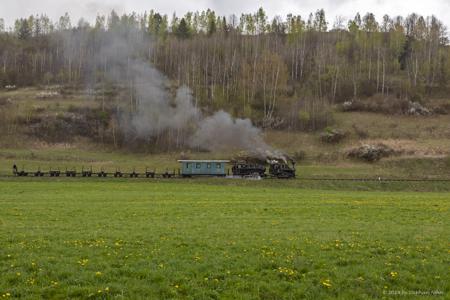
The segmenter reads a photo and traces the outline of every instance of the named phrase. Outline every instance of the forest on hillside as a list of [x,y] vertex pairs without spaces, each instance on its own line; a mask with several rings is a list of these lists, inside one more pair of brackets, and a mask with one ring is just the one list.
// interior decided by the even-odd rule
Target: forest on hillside
[[[105,34],[112,33],[125,37],[127,43],[137,46],[124,60],[139,59],[154,66],[177,87],[186,86],[193,92],[195,105],[207,113],[223,109],[236,117],[250,118],[257,125],[264,128],[307,130],[321,129],[332,123],[332,107],[344,103],[352,109],[379,111],[385,113],[405,113],[412,103],[424,104],[431,99],[449,96],[450,88],[450,48],[446,27],[434,16],[425,17],[417,14],[392,17],[385,14],[379,22],[373,13],[357,14],[351,21],[338,18],[331,23],[326,17],[324,10],[318,10],[306,19],[297,14],[270,19],[261,7],[257,12],[238,16],[220,16],[213,11],[191,12],[181,17],[174,15],[170,17],[154,11],[143,14],[125,14],[120,16],[113,11],[107,16],[98,16],[93,25],[81,19],[75,25],[67,13],[56,22],[43,15],[16,20],[13,28],[7,28],[0,18],[0,87],[50,86],[55,85],[74,88],[107,89],[112,83],[106,74],[115,62],[106,57],[93,59],[104,45]],[[107,95],[127,99],[133,105],[133,95],[118,96],[111,87]],[[449,113],[441,108],[440,113]]]

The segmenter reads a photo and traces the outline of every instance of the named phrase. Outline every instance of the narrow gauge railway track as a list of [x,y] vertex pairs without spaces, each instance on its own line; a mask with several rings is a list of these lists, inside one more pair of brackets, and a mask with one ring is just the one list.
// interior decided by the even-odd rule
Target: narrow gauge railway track
[[300,176],[299,180],[310,181],[343,181],[366,182],[450,182],[450,178],[446,179],[447,178],[435,178],[437,179],[429,178],[375,178],[301,178]]
[[[57,170],[41,171],[40,169],[37,171],[18,171],[14,174],[0,174],[0,178],[65,178],[119,178],[130,179],[145,178],[152,179],[157,178],[178,179],[185,178],[180,174],[180,170],[167,170],[159,173],[146,167],[145,172],[139,172],[134,169],[130,172],[124,172],[117,170],[114,172],[107,172],[103,170],[95,172],[90,169],[79,172],[75,170],[69,170],[61,171]],[[317,177],[297,177],[296,180],[301,181],[336,181],[359,182],[450,182],[450,178],[385,178],[381,177],[373,178],[339,178]],[[230,170],[228,170],[227,175],[228,178],[241,179],[252,179],[252,176],[230,176]],[[260,179],[279,179],[275,177],[267,176]],[[201,177],[208,177],[206,176],[198,176]]]

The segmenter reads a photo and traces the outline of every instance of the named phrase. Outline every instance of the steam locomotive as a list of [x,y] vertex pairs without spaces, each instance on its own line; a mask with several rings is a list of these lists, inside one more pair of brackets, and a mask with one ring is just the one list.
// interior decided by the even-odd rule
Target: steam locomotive
[[262,178],[270,177],[271,178],[288,179],[295,178],[296,169],[295,168],[295,160],[289,160],[290,164],[286,161],[274,160],[268,160],[267,163],[269,166],[269,172],[267,176],[266,171],[266,165],[262,163],[258,163],[246,161],[241,161],[235,162],[232,168],[232,172],[234,176],[258,176]]

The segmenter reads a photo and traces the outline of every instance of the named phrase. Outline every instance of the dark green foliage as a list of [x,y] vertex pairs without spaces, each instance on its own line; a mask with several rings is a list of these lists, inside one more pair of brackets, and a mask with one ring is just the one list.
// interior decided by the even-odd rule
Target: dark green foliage
[[207,31],[208,35],[212,35],[217,32],[216,20],[214,15],[213,15],[209,18],[208,23],[208,27]]
[[400,65],[400,69],[402,70],[406,70],[407,69],[407,65],[408,59],[411,55],[412,49],[413,37],[409,36],[408,35],[405,41],[401,52],[400,53],[398,60]]
[[25,19],[21,19],[17,21],[16,22],[16,27],[15,29],[19,40],[25,40],[29,39],[32,35],[32,28],[29,22],[29,20]]
[[189,28],[187,24],[185,19],[183,17],[177,27],[176,32],[177,37],[183,39],[189,38],[190,34]]

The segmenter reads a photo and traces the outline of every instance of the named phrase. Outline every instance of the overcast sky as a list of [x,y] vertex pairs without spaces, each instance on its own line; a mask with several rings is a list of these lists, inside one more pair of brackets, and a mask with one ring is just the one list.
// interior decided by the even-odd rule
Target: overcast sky
[[0,0],[0,18],[4,19],[8,25],[12,25],[14,19],[31,15],[45,13],[55,21],[66,12],[70,13],[73,24],[82,17],[89,21],[94,20],[97,14],[104,14],[114,9],[120,13],[134,11],[139,13],[153,9],[170,15],[174,12],[181,15],[188,11],[202,10],[210,8],[222,15],[229,15],[233,13],[239,15],[244,12],[255,12],[261,5],[271,17],[277,15],[284,16],[289,13],[299,14],[306,18],[309,14],[320,8],[325,8],[328,22],[332,25],[336,16],[351,18],[358,12],[364,14],[369,11],[374,13],[379,20],[386,13],[392,16],[400,15],[405,16],[410,13],[415,12],[425,16],[435,15],[445,23],[450,28],[450,0],[258,0],[123,0]]

